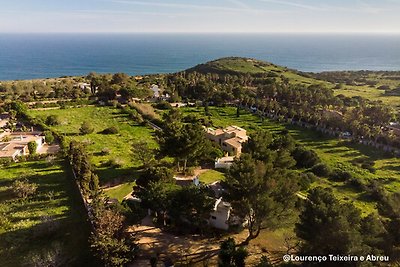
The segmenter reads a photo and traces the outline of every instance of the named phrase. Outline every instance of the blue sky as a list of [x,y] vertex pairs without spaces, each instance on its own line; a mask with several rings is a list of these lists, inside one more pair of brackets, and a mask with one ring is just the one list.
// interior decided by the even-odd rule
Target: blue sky
[[400,32],[400,0],[271,0],[146,0],[0,0],[0,32]]

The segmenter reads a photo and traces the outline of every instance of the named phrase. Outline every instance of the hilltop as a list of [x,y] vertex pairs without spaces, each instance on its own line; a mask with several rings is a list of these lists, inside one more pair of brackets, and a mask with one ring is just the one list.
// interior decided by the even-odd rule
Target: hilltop
[[295,83],[299,83],[310,84],[317,82],[321,83],[322,82],[312,78],[309,74],[305,73],[282,66],[276,65],[272,63],[255,59],[250,58],[236,57],[228,57],[215,60],[202,64],[196,66],[186,70],[187,73],[196,72],[204,74],[213,73],[224,75],[224,74],[237,75],[241,75],[246,74],[254,76],[258,76],[265,75],[268,77],[275,78],[279,79],[286,78],[290,80]]
[[342,94],[348,97],[361,97],[372,100],[378,100],[390,105],[397,109],[400,108],[400,71],[329,71],[318,73],[311,73],[303,72],[286,67],[277,65],[272,63],[250,58],[234,57],[225,57],[195,66],[186,70],[187,73],[197,72],[203,74],[238,75],[265,76],[281,80],[286,79],[289,83],[294,84],[310,85],[315,84],[322,85],[328,88],[333,89],[336,95]]

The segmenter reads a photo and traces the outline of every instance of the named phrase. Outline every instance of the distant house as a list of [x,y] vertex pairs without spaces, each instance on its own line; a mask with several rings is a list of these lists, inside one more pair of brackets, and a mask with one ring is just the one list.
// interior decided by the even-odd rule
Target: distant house
[[242,151],[242,144],[248,140],[248,138],[246,130],[237,126],[229,126],[224,129],[219,129],[207,128],[206,132],[209,139],[220,146],[222,150],[233,156],[239,156]]
[[29,154],[28,145],[29,142],[33,141],[37,143],[37,149],[39,150],[44,144],[44,137],[38,132],[16,132],[12,133],[7,133],[3,138],[4,142],[0,142],[0,158],[9,158],[15,161],[17,157],[27,155]]
[[229,228],[229,222],[231,211],[232,208],[230,203],[222,201],[222,197],[218,199],[217,199],[214,206],[213,210],[210,214],[209,224],[213,227],[218,228],[216,229],[228,230]]
[[88,83],[81,82],[77,84],[80,89],[83,90],[89,90],[91,89],[91,85],[92,84]]
[[158,85],[152,84],[154,85],[151,85],[150,89],[153,93],[153,98],[159,98],[161,94],[161,91]]

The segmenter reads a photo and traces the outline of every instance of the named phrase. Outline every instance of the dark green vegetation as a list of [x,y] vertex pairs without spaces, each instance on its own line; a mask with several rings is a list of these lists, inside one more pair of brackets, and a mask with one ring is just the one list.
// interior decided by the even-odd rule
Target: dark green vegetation
[[267,229],[272,230],[283,225],[283,220],[290,224],[290,218],[295,218],[294,205],[297,198],[296,194],[299,190],[299,183],[300,177],[298,172],[290,169],[295,166],[295,161],[291,156],[291,151],[294,147],[292,141],[284,142],[279,141],[285,139],[289,140],[290,136],[276,136],[272,137],[267,131],[260,131],[251,135],[249,140],[245,145],[243,149],[244,153],[237,159],[229,170],[226,178],[227,198],[233,205],[234,212],[242,218],[247,218],[248,222],[247,229],[249,233],[243,244],[247,244],[251,240],[257,238],[262,230]]
[[[303,240],[300,249],[300,253],[307,255],[366,255],[370,254],[381,255],[386,255],[390,257],[391,262],[396,262],[400,259],[398,234],[399,216],[398,204],[391,203],[394,199],[385,202],[390,211],[389,220],[382,220],[375,214],[371,214],[365,218],[361,218],[359,210],[354,207],[351,203],[342,203],[335,198],[330,189],[316,188],[310,191],[308,201],[305,202],[304,208],[300,216],[300,221],[296,225],[296,230],[297,236]],[[388,216],[387,210],[380,208],[380,215]],[[338,266],[333,263],[326,263],[326,266]],[[396,211],[392,209],[396,205]]]
[[[143,174],[136,182],[135,194],[142,200],[141,204],[143,208],[150,209],[155,212],[155,216],[158,223],[163,226],[167,226],[181,232],[192,232],[203,233],[206,228],[208,228],[207,221],[214,206],[215,200],[211,192],[204,186],[196,186],[192,185],[184,186],[177,185],[173,177],[173,168],[167,163],[157,163],[153,162],[153,166],[143,164],[144,168]],[[213,162],[215,157],[221,154],[220,150],[212,145],[211,141],[206,138],[205,132],[199,121],[193,121],[188,123],[184,122],[181,112],[175,109],[164,115],[163,130],[157,132],[157,139],[160,145],[159,157],[169,157],[174,159],[177,172],[187,173],[189,167],[200,165],[198,164]]]
[[[53,164],[44,160],[39,161],[14,163],[8,166],[0,166],[0,266],[40,266],[56,264],[75,266],[90,265],[88,245],[89,226],[86,222],[86,216],[70,171],[63,161],[57,161]],[[12,187],[15,181],[25,181],[36,184],[37,188],[34,193],[26,196],[13,193]]]

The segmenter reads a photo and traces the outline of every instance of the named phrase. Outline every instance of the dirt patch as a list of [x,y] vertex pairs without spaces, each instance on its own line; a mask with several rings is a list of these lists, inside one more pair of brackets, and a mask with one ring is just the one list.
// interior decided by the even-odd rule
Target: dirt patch
[[[206,263],[210,266],[217,266],[219,247],[222,241],[229,237],[217,238],[206,238],[196,235],[177,236],[163,231],[159,228],[155,227],[150,216],[147,216],[139,226],[133,226],[128,230],[135,232],[140,249],[139,258],[130,266],[135,267],[150,266],[149,258],[158,255],[160,264],[164,261],[169,259],[178,265],[190,264],[190,266],[202,266]],[[285,250],[283,246],[283,240],[276,234],[265,232],[260,237],[252,241],[247,247],[249,254],[246,263],[251,266],[258,262],[263,255],[268,256],[272,262],[279,263]],[[235,239],[236,243],[242,242],[247,236],[247,231],[242,231],[241,233],[230,235]],[[272,237],[267,242],[266,236]]]

